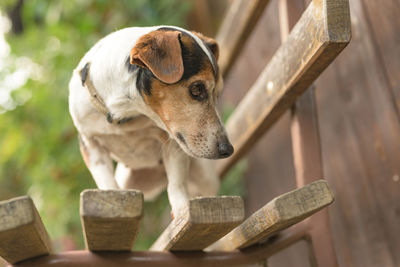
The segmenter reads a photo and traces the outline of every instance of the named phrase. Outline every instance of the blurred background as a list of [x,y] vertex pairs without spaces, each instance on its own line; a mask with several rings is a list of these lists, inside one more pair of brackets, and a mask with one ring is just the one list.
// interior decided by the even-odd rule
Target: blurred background
[[[68,112],[68,83],[72,70],[86,51],[100,38],[115,30],[130,26],[171,24],[202,32],[211,37],[215,35],[227,9],[234,0],[137,0],[133,1],[79,0],[0,0],[0,200],[28,194],[32,197],[58,251],[83,248],[83,243],[79,215],[79,192],[95,185],[80,156],[76,133]],[[335,192],[336,201],[329,208],[331,228],[339,266],[371,266],[400,267],[400,76],[400,2],[396,0],[349,0],[352,20],[352,42],[316,81],[316,101],[321,140],[324,176]],[[245,199],[247,216],[278,195],[296,188],[290,131],[290,112],[287,112],[269,131],[248,155],[245,161],[241,161],[224,179],[221,194],[242,195]],[[221,102],[221,110],[225,120],[250,87],[281,44],[278,0],[270,0],[258,23],[225,80],[225,88]],[[145,214],[135,249],[147,249],[170,220],[169,208],[165,193],[154,202],[146,204]],[[269,266],[310,266],[306,242],[299,242],[269,259]]]

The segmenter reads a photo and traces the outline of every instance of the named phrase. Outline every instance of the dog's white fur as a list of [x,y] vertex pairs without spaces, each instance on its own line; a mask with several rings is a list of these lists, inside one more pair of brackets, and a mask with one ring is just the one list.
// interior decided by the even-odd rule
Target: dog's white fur
[[[101,189],[136,188],[142,190],[146,199],[150,199],[159,194],[166,186],[173,213],[177,215],[190,197],[201,195],[216,195],[219,187],[219,180],[212,160],[191,157],[183,151],[160,118],[144,101],[136,87],[136,76],[128,72],[125,62],[133,46],[140,37],[163,26],[141,28],[137,27],[122,29],[107,36],[94,45],[84,56],[75,70],[69,85],[70,91],[70,112],[81,139],[81,143],[88,156],[86,163],[97,185]],[[124,118],[133,117],[132,121],[120,125],[108,123],[103,114],[92,105],[88,91],[82,84],[80,72],[88,61],[90,64],[90,77],[98,93],[103,99],[108,109],[116,120]],[[211,56],[209,51],[197,36],[181,28],[177,28],[193,37],[203,50],[211,62]],[[155,170],[154,174],[140,173],[143,168],[151,168]],[[118,161],[115,173],[112,160]],[[143,174],[149,177],[139,179]]]

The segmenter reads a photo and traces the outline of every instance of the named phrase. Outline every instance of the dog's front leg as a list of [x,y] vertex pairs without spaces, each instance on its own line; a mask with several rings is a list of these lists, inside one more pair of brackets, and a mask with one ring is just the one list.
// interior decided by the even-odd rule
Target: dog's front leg
[[87,138],[83,135],[79,135],[80,147],[81,153],[83,157],[85,163],[95,181],[98,188],[101,189],[118,189],[119,187],[114,178],[114,174],[112,160],[109,155],[108,151],[107,151],[95,140],[91,138]]
[[175,141],[171,141],[163,147],[163,160],[168,180],[168,184],[167,188],[168,196],[172,209],[173,216],[178,217],[180,216],[180,214],[188,201],[188,197],[187,186],[186,180],[189,173],[189,164],[190,160],[187,154],[181,150],[181,149]]

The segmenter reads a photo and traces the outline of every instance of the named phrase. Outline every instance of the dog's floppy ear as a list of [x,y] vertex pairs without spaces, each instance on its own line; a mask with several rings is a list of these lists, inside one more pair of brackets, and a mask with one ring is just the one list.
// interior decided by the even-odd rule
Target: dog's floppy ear
[[199,37],[208,47],[214,55],[214,56],[218,61],[219,53],[219,48],[218,44],[215,40],[200,33],[192,31],[192,33]]
[[130,53],[130,64],[136,64],[142,67],[148,68],[157,78],[163,82],[170,84],[178,82],[182,77],[184,70],[182,55],[182,51],[179,38],[181,33],[177,31],[153,31],[141,37],[137,42],[135,46]]

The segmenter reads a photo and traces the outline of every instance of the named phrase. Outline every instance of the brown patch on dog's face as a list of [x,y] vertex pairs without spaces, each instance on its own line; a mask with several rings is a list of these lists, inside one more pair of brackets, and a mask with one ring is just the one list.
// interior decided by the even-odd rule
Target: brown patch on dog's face
[[180,40],[182,51],[183,63],[185,67],[185,71],[182,79],[178,82],[173,84],[169,84],[154,78],[151,81],[151,93],[147,94],[142,94],[144,100],[159,117],[164,123],[170,134],[185,152],[192,156],[212,159],[228,157],[233,153],[233,148],[229,141],[216,109],[217,98],[222,89],[223,84],[222,79],[219,75],[213,68],[210,61],[201,49],[202,55],[198,51],[199,47],[191,37],[187,35],[181,35]]

